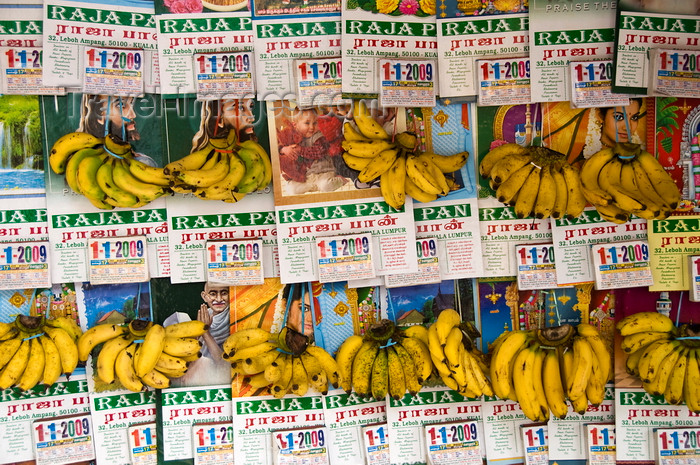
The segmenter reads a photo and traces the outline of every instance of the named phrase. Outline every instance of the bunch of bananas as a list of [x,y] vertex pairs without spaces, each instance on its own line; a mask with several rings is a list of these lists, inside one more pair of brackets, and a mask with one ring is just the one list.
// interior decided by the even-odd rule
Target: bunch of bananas
[[243,381],[255,389],[268,388],[274,397],[280,398],[288,393],[303,396],[312,388],[324,395],[328,392],[329,385],[338,386],[338,371],[336,363],[332,356],[321,347],[308,344],[308,339],[304,336],[285,328],[274,334],[260,328],[247,328],[232,333],[223,344],[223,357],[231,362],[233,374],[243,377]]
[[561,419],[565,418],[568,412],[567,400],[571,403],[573,410],[580,414],[585,414],[589,403],[596,406],[603,402],[605,394],[605,385],[612,376],[612,361],[610,351],[596,328],[588,324],[580,324],[576,327],[566,324],[561,326],[529,331],[522,330],[506,332],[494,341],[490,366],[491,383],[496,396],[518,402],[525,416],[534,421],[547,421],[550,414]]
[[692,412],[700,414],[700,343],[697,338],[700,334],[700,328],[695,325],[683,325],[676,327],[672,320],[665,315],[655,312],[639,312],[623,318],[615,326],[622,336],[621,349],[628,354],[625,367],[629,373],[641,379],[644,390],[650,394],[662,396],[670,404],[675,405],[684,402]]
[[345,340],[336,353],[340,387],[348,393],[354,391],[358,396],[380,400],[385,400],[388,393],[394,399],[402,399],[406,392],[414,395],[421,390],[423,384],[430,377],[433,367],[427,343],[427,332],[423,326],[412,326],[406,329],[398,329],[390,320],[383,320],[370,327],[365,336],[354,335]]
[[576,167],[568,163],[565,155],[545,147],[523,147],[514,143],[506,143],[489,151],[480,162],[479,169],[481,176],[490,179],[489,183],[499,201],[513,207],[518,218],[534,217],[559,219],[567,216],[572,218],[577,217],[582,213],[586,203],[581,187],[579,173]]
[[78,353],[76,341],[82,332],[79,326],[72,319],[65,317],[50,319],[23,315],[19,315],[13,323],[0,323],[0,391],[15,386],[22,390],[28,390],[41,383],[47,387],[55,383],[62,374],[69,376],[78,365]]
[[421,202],[428,202],[434,200],[440,195],[447,195],[455,186],[455,181],[445,174],[453,173],[463,167],[468,157],[468,152],[462,152],[449,156],[444,156],[429,152],[421,152],[416,149],[417,137],[411,132],[402,132],[393,137],[368,112],[364,101],[360,100],[354,115],[355,126],[349,122],[344,123],[343,159],[348,167],[359,172],[357,179],[361,182],[370,183],[378,178],[382,195],[387,204],[398,210],[404,205],[406,194]]
[[136,392],[141,391],[146,386],[159,389],[170,387],[170,379],[182,377],[187,371],[189,363],[201,357],[201,343],[198,338],[207,331],[208,326],[197,320],[182,322],[165,327],[146,320],[132,320],[128,325],[106,324],[98,324],[85,331],[77,341],[78,356],[81,361],[86,361],[95,347],[101,345],[96,357],[96,372],[98,379],[108,385],[117,381],[126,389]]
[[191,153],[180,159],[167,164],[163,169],[162,175],[167,179],[170,187],[175,192],[191,194],[205,200],[220,200],[231,203],[239,201],[247,194],[257,190],[261,190],[268,186],[272,179],[272,169],[269,155],[261,145],[252,139],[240,143],[236,141],[235,131],[230,131],[229,136],[222,138],[212,138],[204,148]]
[[483,355],[475,346],[472,338],[481,336],[474,327],[461,321],[459,313],[449,308],[440,312],[435,322],[428,330],[429,348],[433,363],[443,383],[450,388],[467,397],[474,398],[484,395],[492,396],[493,392],[490,383],[485,374],[488,370]]
[[618,224],[625,223],[633,215],[646,219],[663,219],[669,216],[680,203],[681,194],[675,182],[653,155],[643,150],[639,144],[627,143],[619,143],[611,148],[606,148],[594,154],[585,161],[581,169],[581,183],[585,197],[596,209],[604,219]]
[[130,144],[110,135],[102,139],[83,132],[73,132],[60,137],[53,145],[49,154],[49,163],[55,174],[64,174],[66,182],[73,191],[84,196],[96,207],[102,209],[111,209],[115,207],[138,208],[170,192],[168,179],[163,175],[162,169],[149,166],[136,159]]

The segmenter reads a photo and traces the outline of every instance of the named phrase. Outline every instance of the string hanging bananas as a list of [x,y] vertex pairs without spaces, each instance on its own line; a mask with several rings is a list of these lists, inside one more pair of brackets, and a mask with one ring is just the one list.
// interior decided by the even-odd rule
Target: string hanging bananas
[[78,365],[78,351],[76,339],[82,332],[74,320],[64,317],[49,319],[39,316],[18,315],[12,323],[0,323],[0,389],[4,390],[13,386],[23,391],[32,389],[38,385],[42,385],[47,388],[56,382],[61,375],[70,376]]
[[279,398],[289,393],[303,397],[311,388],[324,395],[328,392],[329,386],[337,387],[338,379],[338,370],[334,358],[320,346],[305,344],[295,345],[293,350],[287,342],[288,329],[284,328],[279,332],[274,334],[260,328],[247,328],[232,333],[223,344],[223,357],[231,363],[233,375],[237,377],[255,389],[268,389],[273,396]]
[[587,410],[589,404],[596,406],[601,404],[605,398],[606,390],[605,386],[612,376],[612,359],[611,352],[595,327],[587,324],[575,326],[567,324],[538,330],[522,330],[506,332],[498,338],[491,347],[490,374],[494,394],[503,399],[509,399],[518,402],[524,415],[532,421],[545,422],[552,416],[562,419],[568,415],[570,403],[572,410],[583,415]]
[[338,370],[339,386],[349,394],[353,392],[359,396],[384,401],[388,395],[395,399],[403,398],[406,394],[415,395],[429,379],[433,370],[433,366],[428,347],[423,338],[425,326],[412,326],[408,328],[397,328],[394,323],[388,320],[383,320],[370,327],[364,336],[352,335],[342,343],[334,357]]
[[665,219],[676,209],[681,199],[681,194],[675,182],[654,156],[642,149],[639,144],[627,143],[619,143],[612,147],[606,148],[594,154],[585,161],[581,169],[581,183],[584,195],[588,202],[595,207],[602,218],[608,221],[620,224],[629,220],[633,215],[646,219]]
[[387,204],[396,209],[402,208],[407,194],[420,202],[428,202],[447,194],[456,187],[456,183],[450,175],[465,166],[469,155],[467,151],[447,156],[418,150],[418,137],[410,132],[402,132],[392,136],[370,115],[362,99],[357,104],[358,109],[354,118],[354,123],[346,122],[343,129],[344,139],[342,146],[344,150],[343,159],[348,167],[358,172],[357,179],[363,183],[371,183],[379,180],[381,193]]
[[85,362],[92,353],[96,381],[103,383],[95,388],[101,390],[122,387],[135,392],[141,391],[145,386],[160,389],[169,387],[171,380],[185,375],[190,364],[201,356],[201,343],[198,339],[208,330],[208,326],[197,320],[176,323],[167,327],[145,320],[133,320],[128,324],[121,325],[111,324],[99,324],[88,329],[77,340],[77,358]]
[[539,219],[548,218],[578,217],[582,213],[586,203],[581,188],[578,170],[567,162],[565,155],[545,147],[523,147],[514,143],[506,143],[491,150],[483,157],[479,165],[480,176],[489,179],[490,185],[499,201],[514,208],[516,214],[519,218],[534,217]]

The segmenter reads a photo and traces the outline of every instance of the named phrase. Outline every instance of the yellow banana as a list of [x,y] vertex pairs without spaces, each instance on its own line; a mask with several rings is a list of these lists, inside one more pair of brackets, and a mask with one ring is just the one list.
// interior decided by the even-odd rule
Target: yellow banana
[[189,364],[190,363],[181,358],[172,356],[166,353],[162,352],[158,358],[155,367],[156,370],[164,374],[170,378],[180,377],[184,375],[188,368]]
[[398,210],[402,208],[405,202],[405,180],[406,176],[405,157],[398,155],[390,168],[380,175],[380,189],[385,202],[395,209]]
[[688,362],[688,356],[689,348],[684,348],[673,367],[671,374],[668,379],[664,393],[664,398],[670,405],[679,405],[683,400],[683,389]]
[[498,146],[488,152],[480,161],[479,168],[480,175],[485,178],[491,177],[491,172],[494,166],[501,160],[506,157],[513,156],[520,156],[525,154],[527,150],[523,147],[514,143],[507,143]]
[[597,212],[601,218],[607,221],[618,224],[623,224],[628,221],[629,221],[630,213],[626,211],[611,203],[607,205],[595,204],[595,207]]
[[0,342],[0,368],[4,367],[12,358],[19,348],[22,343],[22,337],[15,337],[10,339]]
[[146,385],[151,387],[155,389],[167,389],[170,385],[170,380],[168,377],[154,369],[151,370],[139,379]]
[[541,173],[542,169],[539,167],[535,167],[528,176],[518,194],[514,207],[515,214],[520,219],[528,217],[532,214],[538,194],[541,177]]
[[104,343],[97,357],[97,376],[104,382],[108,384],[112,383],[115,378],[115,374],[114,370],[118,354],[133,342],[133,337],[127,334],[125,335],[116,337],[109,340]]
[[567,380],[568,397],[571,399],[576,399],[586,394],[586,387],[590,378],[594,355],[591,347],[586,338],[575,335],[573,345],[573,365],[571,378]]
[[198,339],[188,338],[170,337],[166,336],[164,339],[164,343],[162,351],[170,355],[178,357],[188,357],[199,353],[203,344]]
[[406,131],[396,134],[395,138],[394,138],[399,145],[403,148],[410,151],[414,151],[419,140],[415,133]]
[[278,381],[273,384],[271,391],[273,395],[277,398],[283,397],[287,392],[291,382],[293,373],[293,365],[294,365],[292,357],[290,354],[283,354],[285,360],[282,373]]
[[645,170],[636,158],[629,163],[633,171],[635,184],[639,190],[646,198],[651,200],[659,209],[659,218],[666,218],[674,209],[669,206],[664,199],[656,190]]
[[575,168],[567,163],[562,163],[562,174],[566,183],[567,193],[566,216],[570,218],[577,218],[583,212],[587,202],[583,193],[578,169]]
[[358,128],[360,133],[364,136],[371,139],[390,139],[390,136],[381,124],[380,124],[373,118],[368,110],[364,101],[363,100],[359,100],[356,107],[356,110],[353,115],[353,119]]
[[375,358],[373,363],[371,377],[371,393],[375,400],[380,401],[385,400],[388,392],[389,380],[388,357],[388,350],[387,347],[380,349]]
[[534,405],[539,408],[540,413],[538,417],[540,421],[548,421],[550,412],[547,401],[543,383],[543,365],[546,354],[545,350],[538,346],[535,350],[535,359],[532,372],[532,383],[535,395],[534,398]]
[[38,338],[44,352],[45,358],[45,362],[42,377],[42,383],[49,386],[55,383],[61,375],[62,370],[60,354],[58,348],[51,338],[45,334]]
[[509,398],[510,393],[513,389],[512,378],[512,368],[511,363],[530,338],[530,335],[524,331],[511,331],[505,339],[499,345],[492,357],[490,367],[490,376],[493,389],[495,395],[502,399]]
[[605,395],[605,386],[607,379],[605,378],[607,374],[603,372],[600,361],[595,354],[592,358],[591,374],[585,389],[585,395],[589,403],[597,407],[603,403]]
[[594,358],[598,361],[602,379],[603,379],[603,384],[607,383],[612,377],[613,372],[612,367],[612,356],[608,348],[606,343],[601,336],[587,336],[586,339],[594,353]]
[[165,327],[165,335],[169,337],[201,337],[209,328],[209,326],[198,320],[190,320],[173,324]]
[[508,205],[513,205],[520,190],[528,177],[535,167],[532,163],[528,163],[517,170],[497,187],[496,192],[496,198],[501,202]]
[[134,392],[140,392],[143,388],[143,384],[136,374],[134,370],[133,360],[135,356],[135,352],[138,346],[137,344],[133,343],[121,351],[117,356],[114,369],[116,377],[125,388]]
[[[188,185],[200,188],[205,188],[224,179],[229,172],[229,154],[217,151],[215,155],[213,166],[209,167],[205,164],[202,168],[194,170],[184,170],[179,172],[175,177],[180,181]],[[239,150],[240,157],[243,150]]]
[[234,352],[240,348],[250,347],[270,340],[272,336],[270,332],[261,328],[248,328],[232,332],[223,343],[222,347],[225,359],[227,353],[230,357]]
[[557,186],[552,173],[553,169],[549,165],[540,169],[540,180],[537,195],[532,211],[535,217],[539,219],[549,218],[554,208],[557,196]]
[[399,344],[401,345],[408,351],[416,366],[417,375],[417,379],[420,384],[424,384],[431,375],[433,367],[432,361],[428,347],[422,340],[417,337],[404,337],[400,339]]
[[251,375],[246,378],[246,382],[252,387],[256,389],[267,388],[271,384],[266,379],[263,373],[256,373],[258,374]]
[[427,347],[429,343],[428,334],[428,329],[421,324],[416,324],[403,328],[402,329],[402,335],[411,338],[416,338],[423,342]]
[[444,173],[440,170],[438,166],[433,163],[431,158],[423,155],[419,155],[419,162],[422,162],[435,181],[438,187],[441,191],[440,194],[445,195],[449,194],[450,190],[450,186],[448,185],[447,180]]
[[161,353],[163,352],[166,337],[164,327],[158,324],[154,324],[147,332],[140,347],[139,354],[136,360],[134,367],[137,376],[142,378],[148,373],[153,370]]
[[630,353],[627,357],[625,361],[625,368],[627,373],[634,376],[638,376],[639,374],[638,366],[642,356],[644,354],[646,347],[644,347],[634,352]]
[[351,377],[352,383],[352,387],[356,394],[362,397],[368,397],[371,393],[371,380],[372,366],[375,358],[379,350],[379,346],[378,342],[371,340],[362,342],[364,347],[357,354],[354,359],[352,366],[352,373]]
[[561,169],[561,163],[551,167],[551,172],[555,185],[555,198],[552,210],[550,216],[555,219],[561,219],[566,215],[568,200],[568,187]]
[[451,155],[440,155],[430,152],[424,152],[425,156],[429,157],[432,162],[444,173],[452,173],[462,168],[466,164],[470,152],[464,151]]
[[60,137],[59,139],[55,141],[49,153],[49,164],[52,170],[57,174],[65,174],[66,166],[70,157],[79,150],[86,148],[97,148],[103,143],[102,139],[95,137],[88,133],[82,132],[72,132]]
[[279,357],[280,353],[276,348],[260,354],[256,356],[244,358],[239,360],[242,365],[242,371],[246,374],[253,374],[261,372],[269,365]]
[[671,209],[675,209],[681,201],[681,193],[674,180],[658,161],[651,153],[641,150],[637,155],[635,160],[639,163],[648,177],[654,189],[658,194]]
[[365,139],[363,140],[352,141],[346,140],[341,143],[343,149],[352,156],[365,159],[373,159],[383,151],[391,149],[396,149],[396,144],[395,144],[388,140],[369,140]]
[[406,382],[404,368],[401,362],[401,360],[393,346],[387,347],[388,369],[388,381],[389,379],[388,387],[390,396],[395,400],[402,399],[406,392]]
[[559,360],[559,356],[556,350],[547,350],[543,366],[542,378],[544,391],[549,409],[555,417],[561,419],[565,418],[568,412],[568,406],[566,402],[566,396],[563,386]]
[[461,316],[457,311],[451,308],[445,308],[439,313],[435,322],[438,339],[441,345],[445,344],[450,333],[453,327],[458,326],[461,322]]
[[27,366],[30,356],[30,339],[24,339],[18,349],[9,361],[0,372],[0,389],[4,390],[16,384]]
[[175,177],[181,172],[183,171],[200,169],[208,160],[215,156],[216,152],[214,148],[210,145],[207,145],[206,147],[191,153],[178,160],[166,164],[163,169],[165,174],[170,176]]
[[457,326],[453,326],[446,339],[444,344],[443,351],[448,362],[454,366],[459,366],[461,362],[461,355],[459,352],[460,348],[465,349],[462,343],[463,335],[461,329]]
[[308,391],[309,383],[307,374],[300,357],[292,357],[292,377],[288,392],[300,396],[304,396]]
[[338,369],[339,381],[340,386],[347,394],[352,390],[352,368],[354,359],[361,348],[363,344],[363,338],[358,335],[352,335],[345,340],[337,350],[335,357]]
[[284,370],[284,366],[288,359],[288,354],[282,353],[278,358],[265,368],[263,372],[265,378],[268,382],[270,384],[276,383],[280,378]]
[[30,350],[28,360],[27,359],[26,367],[16,384],[18,388],[24,391],[31,389],[40,382],[44,374],[45,362],[45,354],[40,341],[36,338],[29,339],[30,345]]
[[623,337],[633,334],[652,331],[659,332],[671,332],[675,330],[675,325],[669,317],[661,313],[652,311],[648,312],[639,312],[628,315],[616,323],[616,328]]
[[253,358],[264,353],[278,348],[277,343],[273,342],[262,342],[262,343],[252,346],[240,349],[236,351],[229,357],[229,361],[233,362],[237,360],[245,360],[249,358]]
[[671,338],[671,334],[670,333],[654,331],[646,331],[644,332],[631,334],[623,338],[621,342],[621,347],[624,352],[631,353],[643,347],[647,346],[653,342],[659,340],[667,340]]
[[137,159],[133,158],[127,160],[129,169],[132,175],[137,179],[145,183],[159,185],[157,186],[168,187],[170,184],[171,178],[165,174],[163,168],[151,166]]
[[370,162],[373,158],[364,158],[353,155],[348,152],[344,152],[342,155],[345,163],[348,167],[356,171],[362,171]]
[[542,413],[539,402],[536,398],[536,393],[534,383],[534,370],[537,356],[536,349],[532,347],[527,347],[520,351],[517,355],[515,359],[512,378],[513,378],[513,387],[523,414],[532,421],[543,421],[541,417]]

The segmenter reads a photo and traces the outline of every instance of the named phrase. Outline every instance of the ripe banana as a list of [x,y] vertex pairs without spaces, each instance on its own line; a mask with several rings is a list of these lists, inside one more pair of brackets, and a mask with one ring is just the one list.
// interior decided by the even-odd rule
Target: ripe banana
[[379,343],[372,340],[364,341],[360,350],[355,357],[352,364],[352,372],[351,377],[352,387],[356,394],[362,397],[368,397],[371,393],[371,375],[373,362],[379,351]]
[[[128,333],[128,327],[124,325],[108,324],[98,324],[85,331],[79,338],[77,342],[78,353],[80,361],[86,361],[90,353],[95,346],[108,340]],[[52,332],[48,333],[52,337],[59,347],[63,348],[59,341],[56,341]],[[58,332],[53,333],[58,335]]]
[[397,157],[399,150],[395,148],[391,148],[382,151],[372,159],[358,175],[358,180],[364,183],[368,183],[379,177],[392,166]]
[[523,155],[527,150],[523,147],[514,143],[507,143],[498,146],[488,152],[482,159],[479,165],[479,171],[481,176],[485,178],[491,177],[491,172],[495,164],[499,162],[502,159],[509,156],[516,156]]
[[541,177],[542,168],[536,166],[529,174],[518,194],[514,207],[515,214],[520,219],[528,217],[532,214],[538,194]]
[[390,136],[381,124],[380,124],[372,117],[365,104],[364,100],[359,100],[357,103],[356,110],[353,115],[353,119],[358,128],[360,133],[367,138],[372,139],[390,139]]
[[393,346],[387,347],[388,371],[388,383],[389,393],[394,400],[399,400],[406,394],[406,382],[403,365],[402,365],[401,360]]
[[119,162],[115,163],[112,170],[112,175],[114,183],[121,189],[132,194],[138,198],[141,202],[148,203],[166,194],[169,190],[156,184],[152,184],[143,182],[134,177],[128,167],[128,161],[124,160],[119,160]]
[[114,369],[116,377],[125,388],[134,392],[140,392],[143,388],[143,384],[139,377],[135,374],[133,360],[135,356],[135,352],[138,346],[139,345],[133,343],[120,352],[117,356]]
[[626,336],[638,333],[651,331],[662,332],[671,332],[676,329],[675,325],[669,317],[661,313],[655,312],[638,312],[625,317],[616,323],[616,328],[622,336]]
[[540,171],[540,180],[537,193],[537,196],[533,207],[532,212],[537,219],[549,218],[554,208],[557,197],[557,186],[552,172],[553,170],[551,166],[545,166]]
[[17,380],[16,385],[20,390],[25,391],[30,389],[40,382],[44,374],[45,362],[45,354],[41,343],[37,338],[29,339],[29,355],[27,361],[26,366],[19,379]]
[[272,180],[272,167],[271,163],[270,156],[260,144],[252,139],[249,139],[245,141],[240,143],[240,145],[243,149],[247,149],[252,150],[257,152],[260,157],[263,164],[264,170],[264,174],[261,178],[258,189],[262,189],[269,185]]
[[49,163],[52,170],[57,174],[64,174],[69,158],[78,151],[85,148],[96,148],[104,143],[102,139],[95,137],[88,133],[82,132],[72,132],[60,137],[59,139],[55,141],[49,153]]
[[313,345],[306,346],[306,353],[317,360],[324,372],[329,383],[336,387],[338,386],[339,378],[339,367],[335,359],[321,347]]
[[134,158],[128,159],[129,170],[135,178],[145,183],[152,184],[164,187],[168,187],[170,184],[171,178],[165,174],[163,168],[150,166]]
[[45,358],[45,364],[41,382],[47,386],[49,386],[55,383],[61,375],[62,369],[60,354],[58,348],[50,337],[43,333],[38,339],[44,352]]
[[[60,327],[52,327],[46,324],[43,329],[53,341],[58,348],[60,348],[60,355],[61,367],[64,374],[69,375],[75,370],[79,362],[79,349],[78,342],[80,338],[76,342],[67,331]],[[89,348],[86,348],[88,354],[94,345]]]
[[388,352],[388,348],[381,348],[377,354],[374,360],[371,373],[371,394],[374,399],[380,401],[385,399],[388,393],[389,381]]
[[114,382],[115,375],[114,369],[116,364],[116,359],[120,352],[132,343],[133,338],[128,335],[122,335],[109,340],[104,343],[97,357],[97,376],[104,382],[108,384]]
[[443,173],[452,173],[462,168],[466,163],[470,153],[465,151],[450,155],[440,155],[430,152],[424,152],[424,155],[428,157]]
[[363,338],[358,335],[352,335],[343,342],[337,351],[335,358],[338,367],[339,385],[348,395],[352,389],[352,372],[353,362],[356,356],[363,345]]
[[240,348],[250,347],[268,341],[272,338],[272,334],[268,331],[261,328],[245,328],[231,333],[224,342],[222,346],[224,357],[233,355],[234,352]]
[[209,328],[209,326],[198,320],[190,320],[173,324],[165,327],[165,335],[169,337],[190,337],[194,338],[202,336]]
[[557,350],[547,350],[543,365],[542,380],[548,407],[552,415],[560,419],[565,419],[568,412],[568,406],[566,402],[566,396],[562,382],[562,376],[559,359],[559,355]]
[[160,355],[163,352],[166,339],[165,331],[164,327],[158,324],[154,324],[148,330],[141,344],[138,357],[135,361],[134,368],[137,375],[142,378],[154,369]]
[[98,169],[95,175],[95,179],[99,187],[106,195],[105,202],[116,207],[130,208],[136,206],[140,201],[138,197],[118,187],[113,180],[113,170],[115,163],[120,163],[115,159],[108,159]]

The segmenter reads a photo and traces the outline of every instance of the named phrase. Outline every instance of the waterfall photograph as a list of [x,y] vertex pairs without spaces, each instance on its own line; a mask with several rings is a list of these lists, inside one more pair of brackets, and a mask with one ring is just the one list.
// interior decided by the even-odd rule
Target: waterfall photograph
[[0,97],[0,196],[35,193],[44,193],[44,161],[42,151],[41,129],[39,113],[39,102],[37,96],[7,95]]

